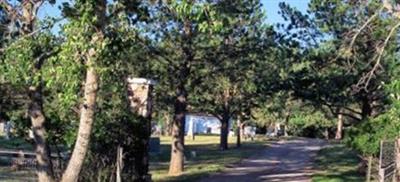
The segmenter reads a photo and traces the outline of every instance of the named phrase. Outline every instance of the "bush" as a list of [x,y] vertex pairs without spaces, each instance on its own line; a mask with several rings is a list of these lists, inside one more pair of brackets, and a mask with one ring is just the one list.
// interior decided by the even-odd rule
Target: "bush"
[[353,127],[352,129],[348,130],[346,137],[346,142],[355,149],[364,155],[370,155],[377,156],[379,155],[380,141],[383,140],[394,140],[397,138],[400,131],[400,109],[397,105],[393,105],[393,107],[387,112],[375,118],[370,119],[364,122],[357,127]]

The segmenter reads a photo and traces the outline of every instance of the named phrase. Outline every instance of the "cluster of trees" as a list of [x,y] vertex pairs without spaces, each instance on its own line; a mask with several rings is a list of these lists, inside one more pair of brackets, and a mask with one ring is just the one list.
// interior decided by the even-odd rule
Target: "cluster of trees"
[[[123,165],[121,178],[130,181],[148,181],[147,143],[149,118],[144,118],[132,112],[128,98],[127,77],[143,77],[156,80],[153,118],[160,118],[170,127],[172,136],[170,170],[170,175],[180,175],[184,169],[184,136],[185,116],[186,112],[204,112],[216,116],[221,122],[220,150],[228,150],[229,119],[237,119],[238,134],[240,143],[240,129],[247,120],[256,120],[258,125],[267,126],[279,121],[287,126],[287,132],[297,135],[329,137],[332,133],[338,139],[342,139],[343,127],[347,127],[345,135],[352,146],[368,155],[377,155],[379,140],[398,137],[399,89],[396,31],[399,26],[398,7],[395,3],[377,1],[311,0],[307,13],[303,13],[284,3],[280,4],[282,17],[288,22],[273,27],[265,23],[265,14],[258,0],[221,1],[217,0],[204,1],[200,0],[145,1],[131,0],[78,0],[63,3],[61,7],[62,17],[39,18],[38,12],[47,6],[58,2],[53,0],[28,0],[14,1],[0,0],[0,31],[1,35],[0,54],[0,120],[15,120],[21,135],[26,135],[29,128],[33,131],[38,164],[38,181],[116,180],[116,169],[122,166],[115,160],[123,147]],[[65,146],[71,153],[65,167],[55,171],[49,154],[60,145]],[[63,21],[60,32],[50,31],[59,21]]]
[[285,57],[289,66],[285,68],[288,73],[285,85],[289,88],[290,107],[285,109],[292,108],[289,125],[295,133],[307,136],[311,125],[315,136],[315,129],[319,129],[320,133],[340,139],[344,137],[346,142],[368,159],[379,156],[379,145],[381,140],[394,140],[399,137],[398,106],[399,101],[398,92],[398,50],[399,4],[395,1],[349,1],[311,0],[307,12],[303,13],[284,3],[280,4],[282,16],[291,23],[276,26],[285,32],[285,37],[289,42],[287,48],[289,56]]
[[[228,136],[229,120],[234,117],[249,118],[251,110],[266,100],[266,96],[277,82],[278,68],[272,62],[278,60],[279,50],[277,40],[278,36],[271,26],[265,24],[265,15],[261,8],[261,2],[256,0],[242,1],[147,1],[125,0],[108,1],[104,0],[80,0],[64,2],[60,5],[61,17],[51,17],[39,18],[39,12],[60,2],[52,0],[28,0],[14,1],[0,0],[1,27],[0,72],[0,82],[1,120],[14,120],[22,136],[27,135],[30,128],[33,132],[38,164],[37,172],[39,181],[116,180],[117,176],[128,181],[144,181],[149,180],[148,172],[147,141],[149,135],[148,120],[131,111],[128,96],[127,77],[143,77],[157,80],[154,102],[154,116],[171,115],[172,137],[170,175],[180,175],[184,169],[184,136],[185,114],[189,112],[206,112],[214,115],[221,120],[221,150],[228,149]],[[71,151],[68,160],[58,168],[53,167],[54,160],[49,156],[55,152]],[[121,174],[116,175],[116,169],[122,167],[115,159],[120,155],[120,148],[123,148],[123,162]],[[52,28],[61,22],[60,32],[54,32]]]
[[[302,98],[315,107],[331,111],[327,117],[337,116],[340,122],[345,121],[345,125],[352,129],[362,130],[360,134],[370,132],[361,128],[366,124],[372,122],[377,118],[391,109],[394,102],[393,94],[395,90],[391,84],[397,80],[393,71],[397,70],[397,43],[393,32],[398,20],[390,14],[381,1],[362,2],[356,1],[336,1],[314,0],[309,3],[308,13],[304,15],[285,4],[281,4],[283,16],[292,22],[286,28],[288,35],[299,44],[301,58],[298,64],[291,64],[297,67],[291,76],[295,84],[291,85],[295,97]],[[359,138],[354,133],[349,131],[351,142],[358,141],[352,138]],[[356,146],[371,150],[361,144]],[[374,138],[379,140],[389,136]],[[398,6],[393,2],[393,7]]]

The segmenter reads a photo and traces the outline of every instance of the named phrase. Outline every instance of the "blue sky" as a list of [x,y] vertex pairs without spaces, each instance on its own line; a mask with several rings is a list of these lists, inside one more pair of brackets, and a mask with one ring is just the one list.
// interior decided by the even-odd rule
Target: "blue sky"
[[[279,7],[279,2],[285,2],[296,8],[301,11],[304,12],[307,10],[308,4],[310,0],[261,0],[264,9],[267,15],[267,23],[274,24],[278,23],[279,22],[283,22],[283,20],[279,14],[278,15]],[[50,5],[46,2],[45,7],[40,10],[39,15],[42,18],[46,16],[57,17],[61,16],[59,8],[58,8],[62,3],[68,1],[66,0],[58,0],[56,5]],[[59,28],[57,27],[53,29],[53,31],[58,32]]]
[[281,2],[285,2],[296,8],[302,12],[306,12],[307,8],[308,8],[308,4],[310,0],[261,0],[263,7],[266,12],[267,16],[267,22],[271,24],[275,24],[279,22],[283,23],[282,22],[284,21],[280,15],[278,14],[279,8],[279,3]]

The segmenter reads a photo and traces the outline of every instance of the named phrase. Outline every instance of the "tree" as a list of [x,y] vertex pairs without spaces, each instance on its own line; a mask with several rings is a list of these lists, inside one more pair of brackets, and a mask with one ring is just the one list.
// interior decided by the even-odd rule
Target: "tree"
[[[80,78],[84,80],[83,91],[83,96],[79,111],[80,117],[79,127],[76,141],[72,155],[61,181],[77,181],[90,145],[90,140],[92,133],[95,116],[97,106],[105,110],[101,117],[123,122],[130,126],[124,129],[132,131],[132,121],[136,119],[131,117],[127,117],[130,113],[127,97],[127,85],[126,80],[131,72],[129,71],[127,62],[123,59],[129,55],[129,51],[135,51],[135,45],[127,44],[127,41],[136,40],[134,28],[136,22],[141,21],[147,16],[147,12],[140,2],[136,1],[122,1],[109,2],[105,1],[76,1],[74,5],[64,4],[63,12],[68,17],[69,21],[64,27],[65,41],[62,46],[61,57],[70,70],[75,70],[75,74],[81,75]],[[108,133],[97,130],[97,136],[106,136],[102,134],[111,134],[118,138],[124,136],[121,134],[127,134],[123,128],[119,131],[112,130]],[[147,175],[148,166],[134,166],[140,175]],[[126,165],[123,171],[136,172],[131,168],[133,165]],[[109,103],[104,103],[110,95],[115,99]],[[133,146],[132,142],[128,141],[120,145],[126,145]],[[125,160],[130,162],[133,161],[132,156],[128,156]],[[119,108],[123,111],[119,113],[112,112]],[[80,86],[75,82],[72,87]],[[131,49],[123,46],[133,46]],[[65,97],[71,97],[67,93]],[[147,152],[145,149],[140,152]],[[102,101],[100,106],[98,101]],[[102,85],[107,83],[111,85]],[[85,73],[84,77],[81,73]],[[147,123],[140,123],[143,125]]]
[[[69,22],[65,30],[67,40],[63,46],[63,50],[68,56],[75,55],[72,57],[82,61],[86,68],[86,72],[83,90],[83,102],[80,109],[80,123],[75,146],[67,167],[62,177],[61,181],[66,182],[77,181],[89,146],[90,138],[92,127],[94,121],[97,95],[99,82],[98,75],[97,64],[101,58],[101,53],[104,49],[105,41],[106,11],[107,1],[76,1],[74,8],[67,6],[63,8],[65,13],[69,18]],[[77,35],[77,32],[82,32],[85,31],[85,34],[81,34]],[[76,50],[81,52],[72,52]]]
[[[398,135],[399,130],[396,119],[398,114],[398,103],[399,99],[398,94],[398,80],[397,47],[397,42],[394,42],[393,38],[398,31],[400,24],[398,20],[400,17],[397,1],[389,1],[385,0],[375,9],[374,13],[366,17],[366,20],[355,29],[357,31],[349,31],[350,36],[346,37],[347,42],[349,42],[345,47],[349,56],[359,53],[355,46],[357,41],[365,41],[360,36],[362,32],[368,32],[369,27],[379,27],[379,30],[384,31],[380,34],[386,37],[383,40],[379,39],[370,40],[374,43],[376,49],[374,57],[367,63],[370,67],[366,71],[368,72],[359,80],[358,84],[367,89],[371,84],[371,80],[384,72],[390,76],[390,82],[382,83],[388,93],[391,107],[383,114],[375,118],[370,119],[357,130],[353,133],[353,137],[350,141],[352,145],[364,154],[370,155],[369,160],[371,162],[372,155],[376,155],[379,150],[379,142],[383,139],[395,139]],[[400,165],[399,150],[397,147],[397,156],[396,163]],[[375,23],[382,21],[386,22],[385,26]],[[397,138],[397,146],[400,142]],[[369,174],[371,167],[369,164]]]
[[[394,37],[396,30],[400,25],[396,17],[397,13],[395,2],[383,1],[335,1],[315,0],[310,3],[309,15],[303,15],[293,9],[283,5],[283,11],[291,15],[286,17],[293,23],[287,28],[291,30],[290,36],[305,45],[313,41],[312,46],[302,48],[303,68],[296,71],[294,79],[299,85],[294,88],[298,96],[312,100],[318,106],[324,105],[329,108],[334,115],[347,117],[345,125],[350,126],[346,131],[346,136],[354,148],[359,149],[363,155],[367,155],[369,162],[377,152],[379,140],[386,138],[392,138],[392,129],[396,130],[397,126],[387,122],[386,117],[392,114],[384,114],[391,112],[387,106],[391,101],[391,95],[385,89],[387,84],[396,80],[390,72],[396,69],[394,64],[397,52]],[[341,119],[338,119],[337,133],[340,133]],[[376,132],[375,127],[383,132]],[[390,126],[391,130],[382,126]]]
[[159,85],[163,86],[162,93],[164,97],[168,98],[169,104],[173,103],[173,112],[172,131],[171,158],[169,172],[170,175],[180,175],[184,167],[184,137],[185,115],[188,109],[189,95],[195,86],[201,79],[201,70],[197,69],[203,64],[200,53],[205,49],[201,47],[201,35],[206,32],[212,32],[218,30],[221,23],[216,20],[215,16],[217,16],[209,2],[189,0],[191,1],[173,1],[160,3],[155,7],[155,20],[151,26],[154,30],[158,30],[156,34],[156,44],[161,51],[157,52],[158,60],[155,64],[155,71],[158,76],[154,79],[159,80]]
[[[9,27],[17,29],[4,31],[11,35],[7,37],[15,39],[10,40],[3,53],[2,71],[6,78],[11,80],[12,84],[18,85],[18,88],[22,86],[29,100],[27,111],[31,121],[35,142],[36,158],[38,162],[38,168],[37,173],[39,181],[53,181],[53,174],[49,148],[47,142],[45,125],[46,119],[43,108],[44,99],[43,94],[44,81],[48,81],[42,78],[42,71],[44,63],[57,52],[57,47],[53,43],[53,37],[48,34],[40,34],[41,27],[38,24],[37,14],[40,8],[45,1],[43,0],[21,2],[16,5],[11,5],[7,0],[2,0],[0,4],[7,17]],[[3,33],[2,40],[5,38]],[[51,4],[55,1],[49,1]]]
[[[299,46],[301,61],[292,63],[295,69],[291,71],[292,79],[291,84],[296,96],[302,98],[312,101],[318,107],[322,105],[328,107],[334,115],[342,115],[350,119],[348,120],[351,125],[364,121],[369,117],[375,117],[383,112],[385,103],[387,103],[387,96],[384,92],[381,83],[386,82],[390,79],[385,72],[377,72],[369,81],[368,86],[362,83],[369,71],[374,66],[369,63],[374,57],[377,44],[375,44],[375,40],[384,40],[384,29],[371,29],[359,32],[360,39],[356,41],[349,41],[347,38],[352,30],[357,29],[357,26],[375,12],[374,10],[379,9],[380,3],[373,1],[369,3],[357,2],[336,1],[332,2],[315,0],[310,3],[309,15],[303,15],[298,11],[284,4],[281,4],[282,12],[285,18],[292,22],[286,28],[289,39],[299,42],[299,45],[309,45],[308,47],[303,46]],[[384,20],[377,20],[373,24],[380,27],[391,23]],[[353,49],[346,49],[348,43],[355,45]],[[365,9],[358,9],[359,6],[365,7]],[[387,65],[382,65],[383,68],[387,68]],[[338,55],[337,52],[344,53]]]
[[[201,83],[197,100],[198,106],[194,107],[212,114],[218,118],[221,122],[221,128],[220,149],[224,150],[228,149],[228,145],[229,121],[235,116],[248,110],[255,105],[259,94],[257,87],[263,75],[261,70],[266,68],[267,64],[263,63],[270,61],[266,55],[270,53],[274,38],[274,31],[268,26],[263,23],[264,16],[261,10],[261,3],[258,1],[237,1],[233,2],[218,2],[216,5],[219,16],[223,23],[221,31],[212,35],[211,39],[215,42],[213,52],[208,53],[207,59],[213,61],[203,69],[208,70],[207,76],[205,78],[207,81]],[[257,72],[257,66],[261,66],[260,70],[261,72]]]

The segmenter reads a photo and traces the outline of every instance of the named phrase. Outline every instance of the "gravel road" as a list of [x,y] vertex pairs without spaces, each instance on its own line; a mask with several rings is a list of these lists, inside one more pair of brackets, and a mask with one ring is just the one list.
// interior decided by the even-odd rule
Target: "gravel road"
[[274,142],[263,150],[256,154],[252,157],[244,160],[238,164],[229,167],[222,172],[200,180],[200,182],[256,182],[260,181],[271,182],[310,182],[313,171],[313,162],[319,150],[327,144],[322,140],[315,139],[297,138],[298,139],[284,140]]

